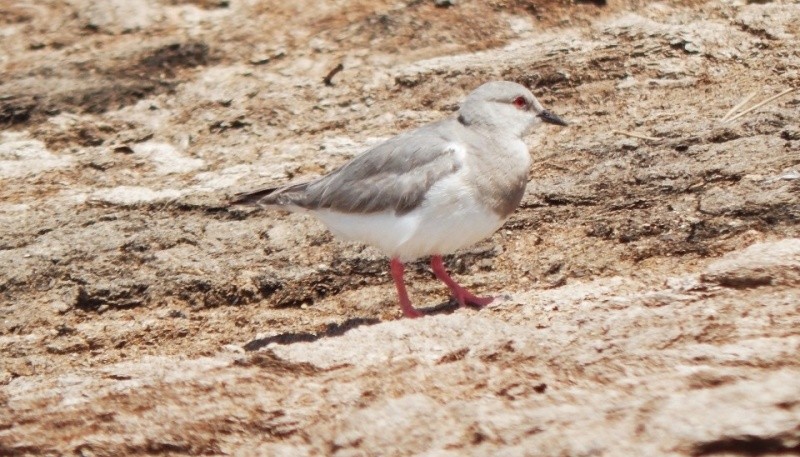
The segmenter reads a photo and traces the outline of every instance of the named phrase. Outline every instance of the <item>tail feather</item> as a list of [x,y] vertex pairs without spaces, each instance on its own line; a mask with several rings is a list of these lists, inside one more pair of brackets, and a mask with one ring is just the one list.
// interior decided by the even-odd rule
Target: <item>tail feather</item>
[[234,194],[230,200],[230,204],[235,205],[279,206],[303,206],[302,202],[304,195],[304,191],[309,183],[302,183],[281,187],[266,187],[253,190]]
[[270,187],[266,188],[261,188],[256,190],[237,193],[233,195],[229,201],[230,205],[253,205],[262,204],[260,200],[270,197],[275,191],[279,189],[278,187]]

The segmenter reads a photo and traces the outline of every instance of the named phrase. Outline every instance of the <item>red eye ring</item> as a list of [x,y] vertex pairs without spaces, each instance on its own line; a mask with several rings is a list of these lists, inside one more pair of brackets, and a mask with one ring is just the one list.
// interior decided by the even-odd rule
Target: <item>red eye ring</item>
[[512,103],[518,108],[521,109],[527,106],[527,102],[523,96],[519,96],[514,99]]

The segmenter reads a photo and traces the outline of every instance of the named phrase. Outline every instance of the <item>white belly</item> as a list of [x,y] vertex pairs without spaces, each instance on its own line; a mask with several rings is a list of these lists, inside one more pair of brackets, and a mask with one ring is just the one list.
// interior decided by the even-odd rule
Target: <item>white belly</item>
[[423,204],[406,214],[397,216],[394,212],[386,212],[367,214],[349,214],[325,210],[313,211],[334,234],[345,239],[372,245],[391,257],[398,257],[405,262],[421,257],[436,254],[447,254],[471,245],[489,236],[497,230],[504,222],[497,214],[479,204],[464,184],[460,175],[456,174],[442,180],[431,188]]

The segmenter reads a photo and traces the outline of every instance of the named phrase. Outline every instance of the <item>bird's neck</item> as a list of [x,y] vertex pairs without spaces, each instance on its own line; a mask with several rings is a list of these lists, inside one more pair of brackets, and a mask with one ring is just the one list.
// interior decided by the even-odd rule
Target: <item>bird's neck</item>
[[460,113],[457,119],[463,125],[491,139],[496,142],[505,142],[521,140],[525,130],[524,128],[517,128],[513,125],[505,125],[486,122],[480,119],[475,119],[471,120]]
[[479,113],[467,108],[459,110],[458,117],[458,121],[465,126],[469,128],[496,139],[503,139],[509,141],[513,139],[520,140],[526,132],[529,127],[519,122],[511,121],[501,121],[508,118],[500,113],[495,113],[485,109]]

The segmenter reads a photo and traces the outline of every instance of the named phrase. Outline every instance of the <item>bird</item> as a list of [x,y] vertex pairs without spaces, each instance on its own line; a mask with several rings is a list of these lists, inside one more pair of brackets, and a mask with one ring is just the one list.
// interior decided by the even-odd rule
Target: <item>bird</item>
[[313,180],[276,187],[266,187],[235,194],[229,203],[310,213],[315,216],[337,237],[376,247],[390,258],[390,270],[404,317],[415,318],[423,315],[410,301],[404,278],[405,263],[424,257],[430,257],[430,265],[435,276],[446,285],[459,305],[481,307],[488,305],[494,298],[477,296],[456,282],[447,272],[442,257],[483,240],[497,231],[516,209],[524,194],[532,158],[523,138],[533,129],[543,123],[566,126],[566,122],[543,107],[530,90],[520,84],[509,81],[491,81],[483,84],[468,94],[454,115],[395,136],[375,146],[325,175]]

